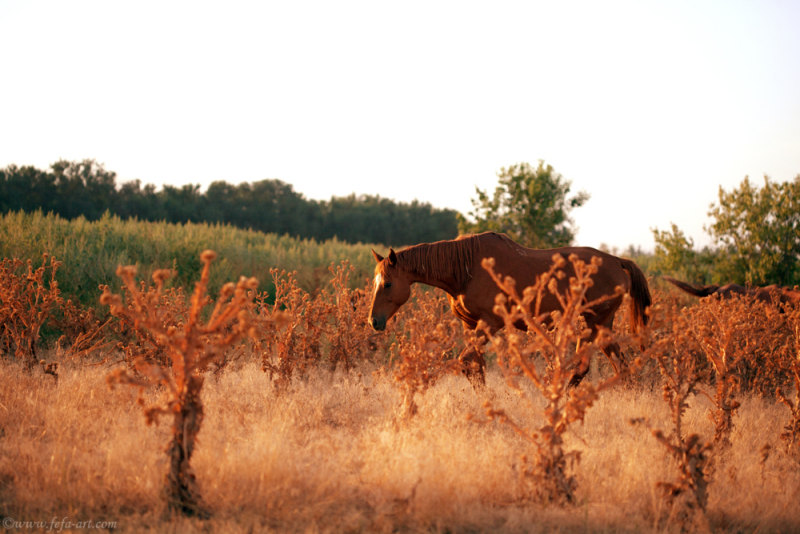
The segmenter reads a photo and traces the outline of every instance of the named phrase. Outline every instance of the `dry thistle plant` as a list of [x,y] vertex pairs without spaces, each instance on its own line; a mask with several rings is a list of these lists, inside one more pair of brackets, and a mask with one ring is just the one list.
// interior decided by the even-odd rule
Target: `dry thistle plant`
[[784,444],[788,454],[800,462],[800,305],[786,308],[786,320],[790,333],[792,345],[791,349],[794,357],[790,365],[791,381],[788,388],[794,392],[793,401],[788,394],[784,392],[784,387],[776,387],[776,396],[790,409],[791,420],[785,425],[780,437]]
[[653,306],[651,310],[652,332],[655,332],[647,351],[657,361],[663,381],[663,397],[669,408],[673,426],[668,436],[662,429],[654,429],[646,418],[631,419],[631,424],[640,424],[648,428],[676,462],[679,474],[677,481],[657,483],[681,527],[688,528],[699,516],[703,520],[707,504],[707,492],[709,481],[711,460],[708,453],[713,449],[711,443],[703,442],[698,434],[684,435],[683,418],[688,406],[688,399],[698,394],[703,375],[698,369],[698,359],[690,352],[681,349],[685,344],[684,337],[689,335],[683,321],[671,321],[665,325],[667,315],[674,319],[678,312],[674,305],[670,314],[665,314],[663,306]]
[[[62,300],[56,279],[56,273],[61,263],[44,253],[41,266],[34,269],[32,261],[24,262],[18,259],[3,259],[0,263],[0,351],[8,355],[13,355],[30,372],[38,362],[37,349],[42,327],[50,318],[53,311],[61,304]],[[54,375],[54,368],[51,364],[50,369]],[[48,366],[41,362],[47,372]]]
[[753,299],[744,296],[735,306],[739,307],[738,313],[749,315],[748,336],[749,340],[739,372],[742,391],[753,392],[772,398],[776,388],[790,386],[793,381],[791,369],[795,356],[793,335],[791,322],[792,315],[788,305],[780,305]]
[[[166,496],[170,509],[186,515],[206,516],[208,512],[202,501],[190,463],[203,418],[203,408],[200,396],[206,370],[209,364],[224,357],[225,352],[246,335],[254,335],[252,317],[254,292],[257,286],[256,279],[241,278],[237,284],[226,283],[205,322],[202,315],[213,302],[206,292],[212,263],[216,255],[211,251],[204,251],[200,257],[204,265],[201,276],[189,303],[185,303],[181,323],[176,325],[174,305],[164,306],[164,281],[173,274],[168,270],[158,270],[153,275],[154,286],[145,288],[136,283],[136,267],[120,267],[117,271],[127,290],[127,304],[120,295],[113,294],[105,287],[100,302],[110,307],[111,314],[135,325],[136,333],[147,333],[151,341],[163,349],[168,358],[168,364],[140,356],[134,363],[137,374],[124,370],[114,371],[108,378],[110,384],[125,384],[140,387],[139,403],[143,406],[147,424],[157,422],[159,415],[172,415],[172,438],[167,449],[170,467],[166,482]],[[159,385],[164,393],[161,402],[146,407],[143,395],[144,389]]]
[[[330,288],[324,286],[314,297],[302,290],[297,281],[296,273],[275,269],[270,270],[275,288],[274,304],[268,304],[269,294],[263,293],[258,296],[259,309],[270,321],[262,330],[264,339],[255,343],[255,348],[261,355],[262,367],[279,390],[286,388],[293,377],[305,376],[311,367],[318,365],[327,360],[328,366],[333,372],[338,365],[346,370],[352,368],[357,360],[365,356],[369,346],[370,331],[364,327],[369,304],[365,291],[350,289],[350,277],[355,270],[346,260],[338,266],[330,266]],[[277,313],[283,314],[283,321],[274,321]]]
[[414,397],[422,394],[446,374],[461,371],[462,365],[456,358],[458,350],[463,344],[463,328],[460,321],[450,312],[446,299],[439,293],[432,291],[422,291],[414,286],[412,295],[413,305],[405,307],[398,315],[396,331],[398,336],[389,349],[394,380],[401,390],[403,398],[399,414],[401,418],[409,418],[419,411]]
[[350,369],[359,361],[366,358],[370,339],[373,334],[365,326],[370,304],[367,292],[361,288],[354,290],[349,287],[350,276],[355,273],[355,268],[345,259],[338,267],[332,265],[328,268],[332,276],[331,283],[332,293],[322,290],[320,298],[327,298],[331,300],[331,312],[326,335],[329,347],[328,358],[332,371],[338,365],[345,369]]
[[255,350],[261,353],[262,368],[269,376],[279,391],[286,388],[294,376],[303,376],[322,359],[322,343],[324,327],[332,314],[330,304],[320,299],[315,299],[300,288],[296,278],[296,272],[288,272],[274,268],[270,270],[275,288],[274,303],[270,306],[267,302],[269,295],[262,293],[258,298],[260,339],[255,342]]
[[708,395],[715,407],[710,416],[715,426],[714,444],[721,450],[728,449],[733,425],[733,418],[740,404],[735,398],[743,391],[754,388],[771,392],[786,380],[786,359],[790,346],[784,319],[774,306],[749,297],[736,295],[729,299],[708,298],[685,310],[677,319],[685,335],[676,333],[680,342],[675,348],[676,353],[696,352],[705,356],[713,371],[714,396]]
[[[487,417],[507,424],[532,445],[532,455],[523,457],[523,467],[520,473],[523,498],[548,503],[567,504],[575,502],[576,480],[572,472],[580,457],[579,451],[565,449],[564,436],[572,423],[583,421],[587,411],[598,398],[599,393],[620,381],[623,372],[616,368],[614,375],[595,384],[584,381],[577,387],[569,387],[573,374],[588,365],[590,357],[600,351],[599,347],[618,342],[622,339],[602,329],[593,342],[587,342],[591,333],[581,317],[602,301],[622,296],[622,287],[611,294],[592,301],[586,301],[585,296],[602,261],[594,257],[588,264],[572,255],[569,259],[574,270],[566,291],[559,292],[558,281],[565,278],[566,259],[555,254],[551,268],[539,277],[535,285],[525,288],[520,296],[511,277],[502,278],[495,272],[493,259],[485,259],[482,264],[502,291],[497,295],[494,313],[501,317],[505,326],[505,335],[490,336],[490,343],[497,355],[497,361],[508,385],[535,410],[539,409],[529,390],[520,386],[521,379],[533,384],[544,400],[544,425],[537,429],[524,428],[503,411],[495,409],[488,401],[485,405]],[[539,312],[543,299],[550,296],[557,298],[562,310],[550,313]],[[514,324],[525,324],[526,333],[515,329]]]
[[787,454],[800,461],[800,362],[794,362],[792,366],[792,374],[794,378],[794,394],[793,399],[779,388],[777,391],[777,397],[790,409],[791,420],[785,425],[780,437],[784,443]]
[[[131,289],[125,285],[123,289],[125,294],[124,299],[128,313],[116,315],[117,321],[112,324],[113,337],[117,339],[116,348],[122,356],[122,360],[132,372],[136,372],[143,362],[169,367],[171,361],[164,344],[158,340],[154,332],[146,327],[137,317],[137,302]],[[152,273],[157,287],[149,288],[143,280],[135,288],[138,295],[146,295],[150,307],[159,309],[164,322],[163,327],[182,329],[188,316],[189,306],[182,287],[164,287],[167,280],[175,276],[175,271],[164,269]],[[109,289],[105,286],[100,286],[104,293]]]
[[102,320],[97,317],[95,308],[84,308],[76,304],[70,299],[61,304],[58,316],[52,321],[54,325],[62,334],[56,342],[56,352],[59,358],[72,358],[76,359],[85,358],[95,354],[105,354],[116,344],[108,338],[112,335],[111,330],[114,318],[110,316]]

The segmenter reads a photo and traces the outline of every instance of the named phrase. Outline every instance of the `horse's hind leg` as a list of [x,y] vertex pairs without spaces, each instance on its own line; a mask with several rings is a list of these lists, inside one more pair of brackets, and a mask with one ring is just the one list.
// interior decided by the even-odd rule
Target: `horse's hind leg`
[[[622,354],[619,344],[615,342],[602,344],[600,348],[611,364],[617,374],[618,374],[626,367],[626,363]],[[569,383],[569,387],[577,387],[589,371],[590,367],[590,362],[588,358],[583,361],[578,369],[573,375]],[[598,337],[600,325],[610,331],[613,323],[613,312],[609,319],[603,325],[594,324],[590,325],[591,330],[591,334],[586,340],[588,343],[593,341]]]
[[601,348],[617,374],[621,373],[627,366],[627,365],[618,343],[614,342],[606,345]]

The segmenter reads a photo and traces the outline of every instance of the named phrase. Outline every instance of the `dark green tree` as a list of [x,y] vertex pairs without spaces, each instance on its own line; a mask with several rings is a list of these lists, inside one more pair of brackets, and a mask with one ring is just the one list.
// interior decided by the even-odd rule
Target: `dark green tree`
[[415,200],[410,203],[399,203],[379,196],[351,194],[345,197],[333,197],[328,201],[319,204],[324,222],[320,234],[320,239],[336,238],[350,242],[379,243],[395,246],[402,246],[453,238],[457,236],[457,214],[454,210],[434,208],[429,204]]
[[331,202],[319,202],[306,199],[289,184],[273,179],[235,185],[216,180],[202,193],[199,185],[165,186],[159,191],[151,184],[143,186],[139,180],[129,181],[116,188],[115,173],[107,171],[93,160],[70,162],[61,160],[52,165],[52,172],[41,171],[33,167],[9,166],[0,170],[0,212],[41,210],[58,214],[66,218],[85,217],[94,221],[107,212],[125,218],[176,223],[197,222],[230,224],[238,227],[305,238],[326,239],[335,236],[344,241],[381,243],[399,245],[453,238],[457,233],[456,211],[441,210],[417,201],[408,204],[368,195],[331,198]]
[[179,188],[166,184],[158,194],[165,211],[165,220],[171,223],[204,222],[203,204],[200,189],[200,185],[190,184],[186,184]]
[[718,203],[712,203],[708,213],[715,221],[704,229],[714,240],[714,246],[695,252],[693,244],[674,223],[670,232],[653,229],[656,246],[656,270],[661,274],[668,274],[696,283],[768,285],[772,283],[789,286],[800,283],[800,174],[792,181],[777,184],[765,176],[763,187],[756,187],[746,176],[739,186],[730,191],[719,188]]
[[707,284],[715,281],[712,274],[713,266],[717,258],[715,253],[707,247],[699,251],[695,250],[693,239],[687,236],[676,224],[672,223],[670,231],[660,231],[656,229],[652,229],[655,241],[655,251],[650,270],[652,274],[668,274],[677,278],[699,284]]
[[800,282],[800,174],[794,180],[776,184],[765,175],[763,187],[757,188],[746,176],[739,187],[729,192],[719,187],[718,204],[711,204],[709,214],[716,221],[705,229],[716,241],[723,253],[719,267],[722,276],[731,280],[756,285],[775,283],[782,285],[791,285]]
[[56,212],[66,218],[75,218],[79,216],[83,216],[90,220],[97,220],[114,205],[116,193],[116,173],[106,170],[102,165],[91,159],[87,159],[79,162],[60,160],[50,166],[55,180],[58,198]]
[[160,198],[153,184],[148,184],[142,187],[139,179],[124,183],[120,186],[116,194],[114,203],[111,211],[123,219],[134,218],[147,221],[158,221],[166,219],[166,212],[163,206],[162,198]]
[[241,203],[248,208],[247,219],[251,222],[252,228],[264,231],[306,237],[307,232],[303,229],[307,215],[307,202],[302,195],[294,191],[293,186],[282,181],[273,179],[259,181],[252,184],[242,184],[241,193],[247,195],[247,199],[241,197]]
[[30,212],[41,209],[44,213],[53,212],[58,213],[59,198],[54,176],[50,173],[28,166],[19,167],[15,165],[10,165],[0,171],[0,211],[4,212],[13,211],[23,211]]
[[239,207],[239,192],[237,186],[228,183],[224,181],[214,181],[209,186],[205,194],[205,213],[206,221],[212,223],[227,223],[239,227],[246,227],[243,223],[244,218]]
[[476,187],[477,198],[472,200],[473,210],[469,214],[472,220],[459,216],[458,230],[465,234],[487,231],[504,232],[519,243],[534,248],[550,248],[571,245],[575,236],[574,222],[569,216],[571,210],[581,206],[590,198],[587,192],[580,192],[570,197],[571,182],[566,180],[541,160],[536,168],[525,162],[502,169],[498,172],[499,183],[492,196]]
[[[377,196],[352,194],[344,197],[332,197],[329,201],[320,204],[325,222],[321,236],[322,240],[335,237],[341,240],[351,242],[365,242],[398,243],[398,233],[402,228],[398,229],[395,224],[395,207],[392,201]],[[382,239],[375,239],[378,235]]]

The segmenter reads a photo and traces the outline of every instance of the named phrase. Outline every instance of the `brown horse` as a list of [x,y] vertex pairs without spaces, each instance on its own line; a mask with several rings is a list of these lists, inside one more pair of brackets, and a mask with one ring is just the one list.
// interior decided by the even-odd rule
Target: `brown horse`
[[739,295],[751,297],[758,301],[770,303],[776,302],[782,305],[790,304],[795,305],[800,305],[800,290],[783,286],[773,285],[758,287],[749,287],[736,284],[728,284],[721,286],[713,285],[695,286],[668,276],[663,276],[663,278],[685,292],[698,297],[705,297],[717,295],[721,298],[726,299],[730,298],[734,295]]
[[[652,302],[644,273],[632,261],[614,256],[592,248],[575,247],[541,250],[529,249],[518,244],[503,234],[488,232],[477,235],[462,236],[457,239],[416,245],[397,252],[391,249],[386,259],[372,250],[376,262],[373,299],[368,321],[375,330],[385,330],[387,321],[409,298],[411,284],[418,282],[440,288],[446,292],[452,310],[468,328],[475,329],[479,321],[485,322],[492,334],[503,327],[503,320],[493,312],[496,295],[501,291],[481,265],[483,258],[494,257],[496,271],[504,276],[512,276],[520,288],[534,285],[538,276],[548,271],[555,253],[567,257],[572,254],[588,263],[594,255],[603,260],[586,295],[587,302],[613,294],[619,285],[633,298],[631,323],[636,330],[641,329],[647,322],[646,309]],[[591,332],[589,342],[596,337],[601,327],[611,329],[615,313],[623,300],[623,295],[601,301],[583,316]],[[485,360],[478,347],[467,347],[460,356],[466,376],[474,383],[484,383]],[[558,301],[552,296],[542,302],[540,310],[546,313],[560,308]],[[613,364],[612,354],[621,362],[619,347],[615,343],[601,347]],[[564,270],[567,275],[560,283],[559,291],[565,292],[569,276],[573,275],[571,263],[567,263]],[[572,377],[571,385],[578,385],[588,371],[588,364]]]

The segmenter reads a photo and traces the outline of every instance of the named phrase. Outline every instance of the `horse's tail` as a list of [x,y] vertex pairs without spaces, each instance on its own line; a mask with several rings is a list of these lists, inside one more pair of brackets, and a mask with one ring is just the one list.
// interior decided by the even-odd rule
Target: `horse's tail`
[[718,286],[713,285],[703,286],[698,288],[687,283],[668,276],[663,276],[664,279],[685,292],[698,297],[705,297],[717,292]]
[[639,267],[631,260],[620,258],[622,267],[629,275],[631,282],[629,293],[633,301],[633,306],[631,306],[631,322],[634,332],[641,332],[648,322],[647,309],[652,303],[651,295],[646,277]]

